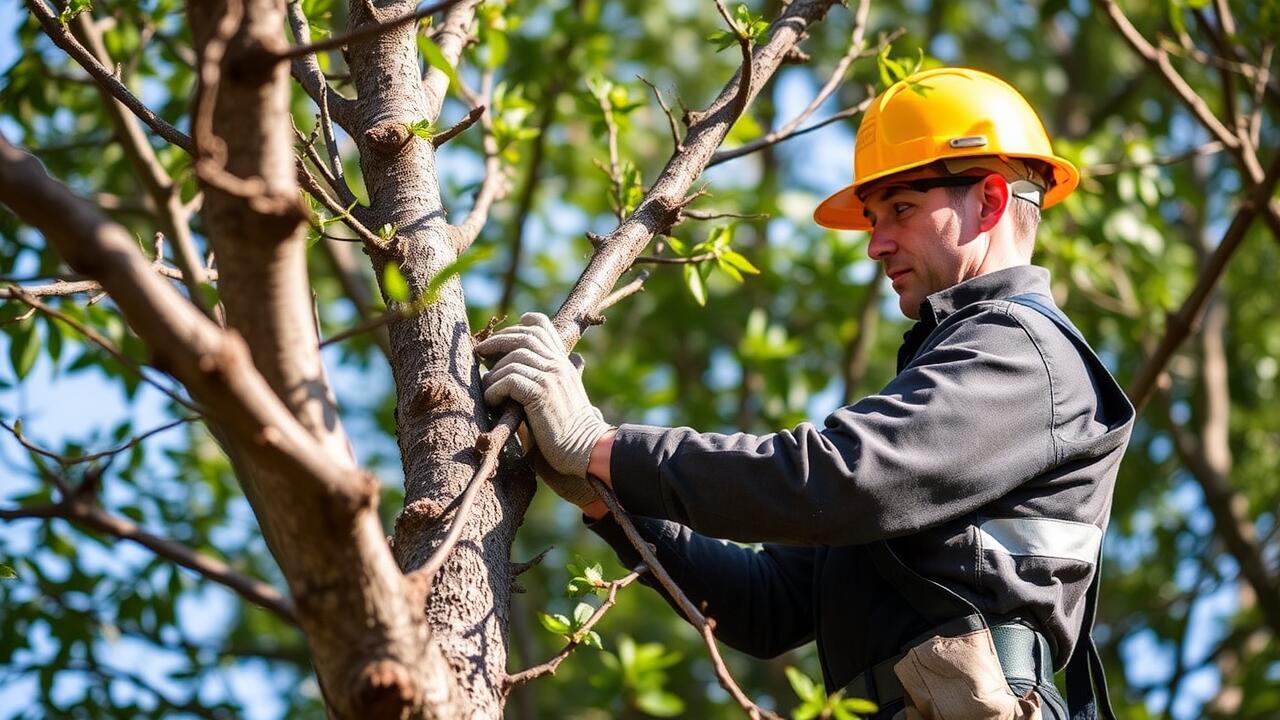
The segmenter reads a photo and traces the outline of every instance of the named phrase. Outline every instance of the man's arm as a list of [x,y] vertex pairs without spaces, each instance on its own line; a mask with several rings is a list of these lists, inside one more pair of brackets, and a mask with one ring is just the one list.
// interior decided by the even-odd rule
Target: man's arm
[[975,510],[1046,470],[1056,459],[1054,411],[1044,359],[1018,320],[999,310],[977,308],[975,315],[942,330],[939,340],[879,393],[829,415],[821,431],[810,423],[769,435],[699,433],[690,429],[621,425],[610,446],[610,479],[623,507],[634,514],[669,519],[703,534],[747,542],[767,541],[814,545],[856,544],[916,532]]

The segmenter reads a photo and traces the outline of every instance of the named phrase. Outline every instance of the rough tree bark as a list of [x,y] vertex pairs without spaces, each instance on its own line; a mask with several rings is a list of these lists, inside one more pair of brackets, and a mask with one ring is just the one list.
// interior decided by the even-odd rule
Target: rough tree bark
[[[452,277],[423,312],[407,313],[389,326],[390,360],[397,393],[397,424],[406,480],[406,504],[389,547],[376,512],[377,481],[356,467],[320,357],[305,261],[304,221],[288,119],[289,72],[283,0],[228,0],[188,5],[200,79],[192,114],[192,137],[152,121],[147,124],[193,155],[204,195],[204,233],[217,258],[219,294],[228,327],[222,328],[181,297],[139,252],[128,232],[44,173],[36,160],[0,139],[0,199],[44,235],[72,267],[101,283],[162,368],[183,382],[224,447],[289,587],[331,717],[499,718],[505,698],[511,543],[534,487],[528,467],[510,455],[499,466],[496,482],[482,482],[471,505],[456,502],[478,469],[477,438],[493,426],[482,400],[460,281]],[[351,30],[386,25],[347,44],[347,56],[358,98],[333,98],[334,116],[357,142],[370,203],[353,211],[365,226],[395,228],[391,241],[365,244],[378,278],[387,263],[397,263],[414,297],[463,250],[473,232],[448,225],[437,182],[434,145],[409,133],[406,123],[438,119],[447,83],[442,72],[421,73],[413,22],[390,23],[414,10],[416,3],[352,1]],[[676,222],[690,190],[733,123],[834,0],[806,0],[789,5],[755,53],[743,35],[744,65],[706,111],[688,113],[689,133],[636,211],[604,239],[556,319],[567,347],[576,342],[620,277],[654,236]],[[56,22],[40,0],[28,4],[54,39],[91,72],[105,91],[145,121],[148,111]],[[445,56],[455,63],[472,31],[478,1],[452,2],[434,33]],[[434,581],[420,571],[464,509],[467,522]],[[329,97],[329,88],[307,87],[312,97]],[[293,68],[309,67],[303,54]]]

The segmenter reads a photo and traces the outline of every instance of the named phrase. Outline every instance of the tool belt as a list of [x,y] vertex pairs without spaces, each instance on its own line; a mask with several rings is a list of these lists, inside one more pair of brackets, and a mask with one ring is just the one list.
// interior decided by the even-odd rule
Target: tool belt
[[[1039,685],[1053,686],[1053,662],[1050,646],[1046,638],[1035,630],[1018,621],[991,626],[990,630],[997,656],[1006,679],[1010,681],[1023,681]],[[904,698],[904,689],[893,668],[907,655],[906,651],[879,662],[857,676],[844,687],[845,696],[869,699],[882,708]]]

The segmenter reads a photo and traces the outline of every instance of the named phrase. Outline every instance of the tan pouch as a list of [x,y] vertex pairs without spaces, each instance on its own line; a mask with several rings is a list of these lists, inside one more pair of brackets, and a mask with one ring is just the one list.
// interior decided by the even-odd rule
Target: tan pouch
[[1030,690],[1025,698],[1016,696],[1008,685],[997,656],[990,630],[984,628],[958,637],[934,637],[914,647],[893,668],[903,687],[906,709],[894,717],[906,720],[1037,720],[1041,718],[1040,697]]

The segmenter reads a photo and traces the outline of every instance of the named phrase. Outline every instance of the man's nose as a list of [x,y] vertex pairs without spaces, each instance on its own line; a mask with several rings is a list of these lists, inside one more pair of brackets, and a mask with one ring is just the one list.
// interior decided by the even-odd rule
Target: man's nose
[[879,261],[884,259],[893,254],[896,250],[896,243],[890,238],[890,234],[882,228],[873,228],[867,250],[868,255],[871,259]]

